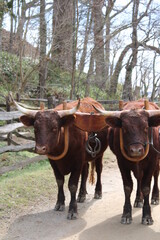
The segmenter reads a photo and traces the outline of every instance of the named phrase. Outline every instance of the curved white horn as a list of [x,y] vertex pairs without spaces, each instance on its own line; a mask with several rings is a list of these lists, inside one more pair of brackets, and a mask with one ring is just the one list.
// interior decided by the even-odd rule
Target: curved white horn
[[144,111],[148,112],[150,117],[155,116],[160,116],[160,110],[156,109],[158,110],[146,110]]
[[19,111],[27,115],[29,115],[33,117],[35,116],[38,111],[39,110],[32,110],[25,108],[21,106],[14,100],[11,91],[9,94],[9,98],[10,102],[14,104]]
[[79,98],[77,106],[74,107],[74,108],[66,110],[59,110],[57,111],[60,117],[63,117],[69,115],[73,115],[79,108],[80,104],[80,100]]
[[122,112],[123,111],[109,111],[103,110],[98,108],[93,105],[92,105],[98,113],[99,113],[104,116],[108,117],[115,116],[113,117],[118,117],[119,118]]

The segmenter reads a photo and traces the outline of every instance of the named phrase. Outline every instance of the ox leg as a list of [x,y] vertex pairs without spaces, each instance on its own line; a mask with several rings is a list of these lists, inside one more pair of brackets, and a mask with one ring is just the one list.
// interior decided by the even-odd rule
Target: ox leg
[[143,206],[143,195],[141,189],[141,184],[143,175],[143,171],[142,170],[139,166],[138,164],[135,164],[133,171],[134,175],[137,180],[137,186],[136,197],[134,203],[134,207],[137,208],[142,208]]
[[136,198],[134,203],[134,207],[137,208],[142,208],[143,206],[143,196],[141,190],[141,180],[137,180],[137,187]]
[[71,201],[70,201],[68,213],[67,217],[69,220],[76,219],[77,219],[77,214],[78,216],[77,209],[77,205],[76,194],[78,186],[78,183],[80,175],[80,171],[73,171],[70,176],[68,186],[70,193],[71,197]]
[[63,175],[61,179],[56,179],[57,183],[58,189],[57,201],[54,209],[56,211],[64,211],[65,207],[65,197],[63,188],[64,182],[64,177]]
[[103,166],[102,163],[102,156],[100,157],[95,160],[96,170],[97,176],[97,180],[95,190],[94,199],[101,199],[102,197],[102,190],[101,175]]
[[125,201],[123,209],[123,213],[121,219],[121,223],[124,224],[131,224],[132,220],[132,208],[130,199],[133,188],[133,182],[131,177],[131,173],[129,169],[127,169],[127,171],[120,169],[121,171],[123,182],[125,197]]
[[154,173],[154,184],[152,192],[151,203],[152,204],[154,205],[158,205],[159,203],[159,189],[158,184],[159,170],[159,163],[158,161],[158,165]]
[[[151,225],[153,224],[153,220],[151,214],[151,208],[149,202],[150,186],[151,180],[151,176],[150,179],[147,183],[144,177],[144,180],[142,182],[142,191],[144,199],[143,211],[142,216],[142,224],[147,225]],[[148,181],[148,178],[147,179]]]
[[50,160],[50,163],[54,171],[54,173],[56,180],[58,188],[57,200],[54,210],[57,211],[64,211],[65,207],[65,198],[63,186],[64,186],[64,177],[59,171],[53,160]]
[[89,164],[86,162],[83,167],[83,169],[81,175],[81,183],[79,192],[77,200],[77,202],[80,202],[81,203],[85,201],[87,192],[86,188],[86,184],[88,176],[88,174]]

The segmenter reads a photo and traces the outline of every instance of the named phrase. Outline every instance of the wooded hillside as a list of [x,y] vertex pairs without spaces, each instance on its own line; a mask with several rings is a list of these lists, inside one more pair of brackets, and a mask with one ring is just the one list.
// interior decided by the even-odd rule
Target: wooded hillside
[[[36,85],[38,97],[44,97],[49,85],[52,89],[65,90],[67,98],[74,99],[77,95],[84,96],[90,96],[95,98],[110,99],[116,98],[131,99],[138,98],[144,96],[151,98],[153,100],[160,97],[160,72],[159,68],[160,60],[160,23],[159,19],[160,13],[160,5],[158,0],[130,0],[126,1],[116,0],[88,0],[82,1],[78,0],[74,1],[52,0],[2,0],[0,3],[0,50],[6,50],[17,55],[19,63],[18,69],[12,78],[13,84],[22,93],[26,91],[26,86],[30,86],[31,90]],[[38,55],[31,54],[29,58],[29,64],[30,68],[26,70],[22,62],[25,56],[26,41],[34,47],[30,48],[38,51]],[[2,49],[3,45],[2,37],[4,29],[8,29],[10,33],[7,49]],[[0,67],[3,73],[0,77],[1,82],[6,79],[4,70],[5,64],[5,60],[1,55],[0,62]],[[35,76],[36,81],[34,86],[32,81]],[[15,47],[15,35],[16,37],[16,51],[14,51]]]

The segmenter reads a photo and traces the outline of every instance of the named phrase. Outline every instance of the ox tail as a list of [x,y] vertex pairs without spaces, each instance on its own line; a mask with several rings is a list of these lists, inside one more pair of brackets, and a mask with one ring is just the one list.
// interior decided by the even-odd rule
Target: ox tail
[[95,161],[93,161],[95,160],[91,161],[90,166],[90,170],[89,183],[93,185],[95,182],[95,178],[94,174],[95,170]]

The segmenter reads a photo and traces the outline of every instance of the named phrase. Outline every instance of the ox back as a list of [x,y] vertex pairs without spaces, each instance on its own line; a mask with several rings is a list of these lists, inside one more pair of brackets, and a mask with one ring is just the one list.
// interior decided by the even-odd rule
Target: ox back
[[[54,209],[57,211],[63,211],[65,206],[65,196],[63,187],[65,179],[64,180],[65,175],[70,174],[69,179],[68,186],[70,193],[71,198],[69,206],[68,214],[67,219],[77,219],[77,201],[82,202],[85,200],[87,191],[86,188],[86,182],[88,175],[88,161],[95,162],[95,164],[97,175],[97,179],[94,198],[101,198],[102,194],[101,174],[102,170],[102,161],[103,153],[107,147],[107,137],[108,127],[106,127],[102,130],[97,133],[97,137],[100,141],[102,145],[101,149],[97,155],[93,157],[88,153],[86,152],[85,147],[86,141],[88,138],[88,132],[83,131],[74,125],[75,119],[75,115],[64,116],[62,117],[60,113],[63,109],[63,105],[58,105],[55,109],[51,110],[45,110],[37,112],[34,117],[25,115],[21,117],[21,121],[27,126],[32,125],[34,126],[36,145],[36,149],[37,153],[42,154],[48,155],[51,166],[52,166],[57,183],[58,188],[57,201]],[[86,98],[81,100],[79,112],[87,112],[85,113],[96,112],[92,105],[93,104],[102,109],[104,108],[97,102],[91,98]],[[55,156],[60,155],[63,151],[65,143],[64,142],[64,138],[65,127],[68,127],[69,136],[69,140],[68,151],[61,159],[57,160],[53,160],[51,156]],[[67,109],[71,109],[77,105],[78,101],[75,101],[67,104]],[[80,174],[81,176],[81,180],[79,192],[77,200],[76,196]]]
[[[109,117],[106,121],[109,126],[110,124],[109,133],[109,145],[113,153],[116,155],[118,164],[122,177],[125,196],[125,201],[123,209],[123,213],[121,219],[121,224],[130,224],[132,221],[132,208],[130,198],[133,188],[133,183],[131,175],[132,171],[137,180],[137,189],[136,198],[134,204],[135,207],[143,207],[142,216],[142,224],[149,225],[153,224],[153,220],[151,214],[151,208],[149,203],[149,199],[151,183],[151,179],[154,174],[154,185],[151,199],[151,203],[155,205],[159,203],[159,193],[158,184],[159,166],[158,153],[156,150],[160,151],[159,136],[159,132],[158,125],[160,125],[160,116],[150,117],[146,110],[142,110],[144,107],[144,100],[138,101],[125,103],[122,110],[119,118],[113,117]],[[153,110],[155,109],[159,109],[157,105],[153,103],[149,103],[149,109]],[[149,147],[148,152],[146,152],[147,145]],[[122,140],[123,142],[123,151],[122,148]],[[153,142],[153,146],[149,144]]]

